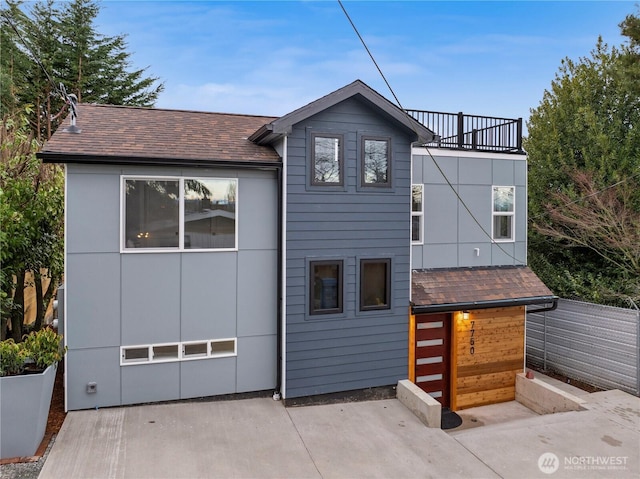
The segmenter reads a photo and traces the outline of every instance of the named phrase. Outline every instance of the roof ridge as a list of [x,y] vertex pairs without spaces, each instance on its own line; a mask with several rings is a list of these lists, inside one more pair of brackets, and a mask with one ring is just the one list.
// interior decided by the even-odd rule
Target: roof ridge
[[186,113],[210,115],[218,115],[243,117],[258,118],[271,119],[271,120],[279,118],[278,116],[239,113],[225,112],[218,112],[198,110],[180,109],[149,107],[134,105],[116,105],[96,103],[79,103],[78,107],[87,107],[108,108],[119,109],[138,110],[154,112]]

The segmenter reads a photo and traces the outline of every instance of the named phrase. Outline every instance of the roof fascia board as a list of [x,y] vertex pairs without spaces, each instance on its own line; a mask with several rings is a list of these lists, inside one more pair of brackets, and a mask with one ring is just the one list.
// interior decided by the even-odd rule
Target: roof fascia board
[[[427,128],[360,80],[356,80],[352,83],[275,120],[256,132],[250,139],[260,144],[267,142],[275,136],[289,134],[293,125],[299,123],[312,116],[349,98],[359,95],[384,112],[394,120],[416,134],[416,142],[427,143],[433,140],[435,134]],[[270,135],[265,134],[265,127],[270,131]]]
[[556,296],[542,296],[540,297],[520,298],[473,302],[467,302],[443,304],[425,305],[412,305],[412,310],[415,314],[424,313],[449,312],[454,311],[484,309],[493,308],[541,304],[556,303],[560,299]]
[[128,157],[122,157],[102,155],[69,154],[65,153],[45,152],[37,152],[36,156],[45,163],[76,164],[115,165],[157,166],[200,167],[237,168],[260,169],[277,169],[282,166],[280,162],[240,161],[210,160],[200,160],[169,158],[139,157],[134,156]]

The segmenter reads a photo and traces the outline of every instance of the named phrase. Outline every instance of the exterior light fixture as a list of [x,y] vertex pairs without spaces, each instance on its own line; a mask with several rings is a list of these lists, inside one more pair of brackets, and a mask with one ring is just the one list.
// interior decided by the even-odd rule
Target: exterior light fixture
[[470,312],[467,310],[466,310],[462,312],[462,316],[463,320],[469,320],[470,316]]

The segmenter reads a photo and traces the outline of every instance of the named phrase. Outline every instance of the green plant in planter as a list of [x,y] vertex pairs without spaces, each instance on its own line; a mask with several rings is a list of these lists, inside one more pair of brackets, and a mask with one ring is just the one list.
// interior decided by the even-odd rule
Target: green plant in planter
[[20,344],[16,344],[13,339],[9,339],[0,342],[0,376],[5,376],[18,375],[22,373],[26,357],[24,349]]
[[13,339],[8,339],[4,341],[0,341],[0,376],[8,376],[19,375],[30,372],[39,372],[45,370],[47,367],[60,361],[68,349],[62,346],[62,335],[57,334],[54,330],[46,328],[24,336],[22,343],[15,343]]
[[45,328],[24,336],[24,340],[21,344],[24,349],[26,357],[31,360],[37,369],[42,370],[46,369],[47,367],[60,361],[66,352],[66,347],[62,347],[62,336],[58,334],[52,329]]

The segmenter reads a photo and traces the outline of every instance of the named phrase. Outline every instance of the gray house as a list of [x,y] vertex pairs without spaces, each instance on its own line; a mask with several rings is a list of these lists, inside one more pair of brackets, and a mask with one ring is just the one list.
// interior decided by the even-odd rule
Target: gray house
[[[532,304],[552,304],[555,298],[526,266],[526,157],[519,146],[519,132],[509,135],[507,148],[498,139],[519,122],[501,121],[474,133],[468,146],[462,131],[448,135],[441,125],[420,117],[424,112],[404,112],[359,80],[280,118],[81,104],[78,108],[78,133],[62,127],[39,154],[43,161],[66,164],[66,250],[64,335],[68,350],[65,375],[68,410],[270,390],[289,398],[390,385],[409,377],[448,406],[461,407],[505,399],[517,372],[524,368],[524,308]],[[489,372],[484,380],[471,384],[470,377],[479,377],[478,369]],[[512,356],[484,352],[515,350]]]

